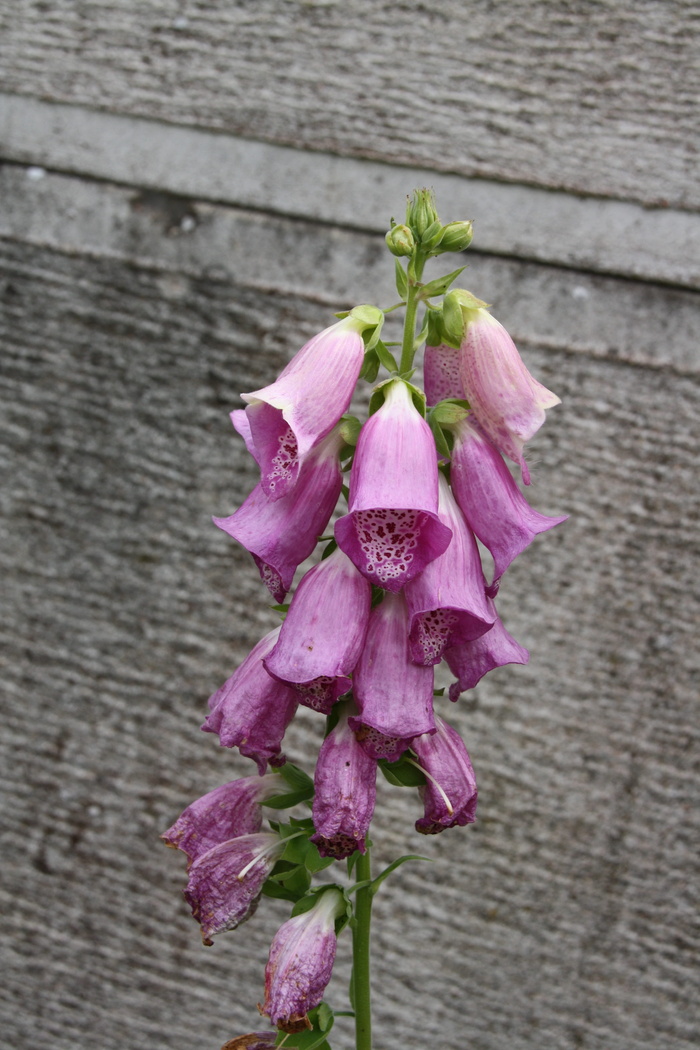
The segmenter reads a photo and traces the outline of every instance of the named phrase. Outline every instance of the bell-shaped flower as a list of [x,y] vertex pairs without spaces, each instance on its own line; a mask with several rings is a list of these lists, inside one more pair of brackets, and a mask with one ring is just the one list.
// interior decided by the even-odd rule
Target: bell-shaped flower
[[349,406],[364,361],[364,343],[361,333],[365,325],[351,315],[315,336],[300,350],[272,384],[241,396],[248,404],[246,411],[257,460],[260,466],[262,491],[273,501],[286,495],[295,485],[303,459],[313,446],[330,432]]
[[262,578],[276,601],[282,602],[292,583],[297,566],[311,554],[330,519],[342,487],[342,476],[338,456],[343,440],[336,429],[316,446],[306,459],[300,471],[296,485],[283,498],[272,501],[259,483],[240,508],[229,518],[213,518],[216,525],[240,542],[252,555]]
[[269,673],[280,680],[296,686],[301,703],[327,714],[337,698],[351,688],[350,675],[355,667],[366,637],[371,601],[371,585],[341,550],[337,549],[305,574],[298,585],[275,646],[263,663]]
[[[434,732],[433,697],[434,674],[432,666],[421,666],[411,660],[408,642],[409,626],[406,602],[403,594],[386,593],[381,603],[372,610],[366,641],[353,675],[353,691],[360,715],[350,717],[350,725],[371,757],[396,759],[406,748],[414,736]],[[393,741],[391,754],[386,754],[387,741]],[[379,734],[378,738],[367,729]]]
[[185,809],[177,820],[161,837],[168,846],[184,851],[190,864],[204,853],[223,842],[242,835],[257,833],[262,829],[262,806],[265,800],[284,791],[284,783],[278,774],[240,778],[221,786],[207,793]]
[[511,563],[531,542],[535,536],[567,520],[567,516],[548,517],[535,511],[525,500],[501,455],[471,416],[453,426],[455,437],[451,460],[451,485],[456,499],[471,529],[491,553],[494,560],[494,577],[490,590],[495,589],[501,577]]
[[198,857],[190,866],[188,884],[184,894],[194,917],[200,923],[203,943],[210,946],[214,935],[237,927],[251,916],[257,908],[263,885],[285,848],[285,841],[273,833],[260,832],[236,837],[212,848]]
[[446,549],[450,539],[450,530],[437,518],[438,498],[437,458],[435,444],[429,427],[413,404],[409,389],[403,381],[395,380],[385,387],[385,401],[381,407],[362,427],[355,453],[350,482],[349,513],[335,523],[336,541],[358,568],[373,584],[397,592]]
[[438,518],[452,531],[452,539],[446,551],[428,565],[418,577],[406,585],[405,592],[410,624],[409,647],[412,660],[419,664],[434,665],[440,662],[445,646],[475,639],[488,631],[495,620],[495,611],[487,600],[482,566],[475,538],[465,522],[444,475],[440,472]]
[[466,396],[477,420],[496,447],[520,466],[525,484],[530,484],[529,472],[523,456],[523,446],[537,431],[545,420],[545,410],[559,403],[561,399],[533,378],[526,368],[511,338],[505,328],[483,308],[463,311],[466,321],[460,355],[460,376]]
[[259,454],[255,446],[253,439],[249,420],[244,409],[233,410],[229,415],[230,419],[234,428],[243,439],[247,450],[251,455],[255,461],[259,464]]
[[465,394],[460,375],[460,350],[445,344],[426,345],[424,355],[424,388],[428,405],[433,406],[446,399],[465,399]]
[[445,650],[444,657],[450,669],[457,679],[449,688],[449,700],[456,701],[462,692],[474,687],[484,675],[495,668],[509,664],[526,664],[529,660],[529,653],[506,630],[499,616],[487,633],[472,641],[460,643]]
[[318,756],[314,778],[315,789],[312,813],[315,831],[310,841],[316,844],[320,855],[340,860],[350,856],[355,851],[366,852],[365,840],[373,814],[376,797],[376,760],[368,756],[357,740],[348,723],[347,707],[341,714],[337,723],[325,738]]
[[274,936],[265,973],[265,1000],[259,1008],[281,1030],[291,1033],[299,1032],[312,1027],[307,1015],[309,1011],[319,1005],[331,976],[336,950],[335,920],[344,912],[346,906],[340,891],[333,887],[320,893],[315,904],[310,910],[293,917],[283,924]]
[[436,717],[436,734],[416,738],[411,746],[426,777],[426,785],[418,789],[425,808],[424,816],[415,823],[416,830],[424,834],[437,834],[450,827],[463,826],[474,821],[477,802],[477,787],[473,769],[466,748],[458,732],[440,717]]
[[229,679],[209,700],[210,713],[202,727],[205,732],[217,733],[222,747],[237,747],[242,755],[253,758],[257,763],[261,776],[265,773],[267,764],[279,765],[284,763],[281,747],[283,736],[296,711],[299,700],[293,687],[272,678],[264,668],[263,661],[277,642],[280,630],[279,626],[263,638]]

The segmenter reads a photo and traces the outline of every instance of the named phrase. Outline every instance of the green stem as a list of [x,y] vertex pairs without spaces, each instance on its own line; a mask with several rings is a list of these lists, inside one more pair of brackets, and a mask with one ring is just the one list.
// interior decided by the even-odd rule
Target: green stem
[[408,269],[408,280],[401,359],[400,364],[400,372],[405,373],[411,370],[415,353],[416,321],[419,301],[418,294],[421,286],[420,282],[426,259],[421,250],[417,249],[416,254]]
[[[353,937],[353,985],[355,1016],[356,1050],[372,1050],[370,971],[370,934],[372,899],[371,887],[367,886],[357,891],[355,902]],[[371,866],[369,848],[366,854],[360,856],[356,865],[356,877],[359,882],[371,880]]]

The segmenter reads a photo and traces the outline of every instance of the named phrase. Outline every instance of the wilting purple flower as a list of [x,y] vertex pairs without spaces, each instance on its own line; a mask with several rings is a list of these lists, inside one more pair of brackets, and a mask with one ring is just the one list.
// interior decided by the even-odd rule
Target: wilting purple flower
[[[434,731],[433,698],[434,675],[432,667],[421,666],[411,661],[408,645],[408,616],[404,594],[387,593],[381,603],[372,610],[367,638],[353,677],[353,691],[360,713],[350,718],[350,726],[356,731],[365,750],[374,758],[397,758],[406,748],[414,736]],[[387,741],[393,741],[391,753],[386,753]],[[373,730],[381,736],[377,738],[366,729]]]
[[260,832],[262,825],[262,805],[266,799],[282,792],[284,783],[277,774],[268,774],[262,777],[256,776],[241,778],[221,786],[206,794],[187,807],[173,825],[161,837],[168,846],[179,849],[186,854],[190,863],[212,848],[235,837]]
[[495,610],[489,605],[485,593],[485,581],[476,542],[453,497],[446,479],[440,473],[439,506],[439,519],[452,531],[452,539],[447,549],[441,556],[430,563],[417,578],[406,585],[405,590],[410,625],[409,648],[412,660],[419,664],[432,665],[439,663],[446,646],[472,640],[485,633],[495,621]]
[[256,760],[261,776],[265,773],[267,762],[277,766],[285,762],[281,752],[281,743],[285,732],[296,711],[298,698],[293,688],[271,677],[265,669],[262,662],[276,643],[280,630],[279,626],[263,638],[229,679],[209,700],[210,713],[202,727],[205,732],[218,733],[221,745],[227,747],[238,747],[242,754]]
[[529,484],[529,472],[523,456],[523,446],[537,431],[545,420],[545,410],[559,403],[561,399],[533,378],[526,368],[511,338],[503,326],[483,308],[466,311],[467,319],[460,354],[460,377],[468,400],[476,418],[496,447],[521,466],[524,483]]
[[212,944],[212,937],[221,932],[234,929],[254,914],[265,882],[285,848],[285,842],[275,834],[261,832],[236,837],[212,848],[197,858],[189,869],[189,880],[184,895],[196,920],[200,923],[203,942],[208,945]]
[[287,495],[296,482],[301,462],[312,447],[330,432],[348,407],[364,360],[364,345],[361,333],[363,325],[351,316],[329,327],[314,337],[299,351],[273,384],[241,396],[248,404],[246,411],[257,460],[260,464],[262,490],[272,501]]
[[265,999],[260,1009],[278,1028],[291,1033],[312,1028],[307,1016],[309,1011],[319,1005],[331,976],[336,950],[335,919],[341,915],[345,907],[342,895],[337,889],[329,889],[320,894],[314,908],[288,920],[277,932],[273,940],[265,973]]
[[349,512],[336,523],[335,534],[338,544],[367,578],[376,585],[397,592],[445,550],[450,540],[450,531],[437,517],[438,498],[437,459],[435,444],[428,425],[413,405],[410,392],[403,381],[397,380],[387,385],[384,405],[362,426],[355,454],[350,483]]
[[453,646],[445,650],[444,657],[449,667],[458,680],[450,686],[449,693],[450,700],[456,701],[462,692],[474,687],[484,675],[495,668],[509,664],[526,664],[529,660],[529,654],[506,630],[500,618],[496,617],[495,623],[486,634],[472,641]]
[[427,404],[433,406],[445,399],[465,399],[465,394],[460,375],[460,350],[444,344],[434,346],[426,345],[424,357],[424,385]]
[[315,791],[312,811],[315,833],[310,840],[317,845],[320,856],[344,859],[357,850],[366,853],[365,840],[373,814],[376,797],[376,760],[368,756],[358,742],[348,724],[347,712],[343,712],[337,724],[326,737],[319,752],[314,778]]
[[221,1050],[271,1050],[276,1044],[277,1033],[274,1031],[257,1032],[239,1036],[227,1041],[221,1048]]
[[301,467],[296,485],[282,498],[272,502],[259,483],[240,508],[229,518],[214,518],[215,524],[237,540],[252,554],[264,582],[277,602],[282,602],[291,585],[297,566],[310,555],[329,521],[342,487],[342,476],[338,456],[343,440],[337,429],[312,450]]
[[283,681],[296,685],[301,703],[327,714],[337,698],[351,688],[350,675],[355,667],[366,636],[371,600],[371,585],[339,548],[306,573],[298,585],[275,647],[263,662],[269,673]]
[[567,520],[567,516],[547,517],[532,509],[523,496],[500,454],[481,430],[472,415],[454,426],[455,439],[451,460],[451,485],[456,499],[471,529],[490,551],[494,560],[494,587],[513,560],[528,546],[535,536]]
[[425,807],[425,815],[416,822],[416,830],[424,834],[435,834],[454,826],[463,826],[474,821],[477,802],[477,787],[473,769],[465,746],[459,734],[440,717],[436,717],[436,734],[416,738],[411,745],[426,776],[426,783],[419,791]]

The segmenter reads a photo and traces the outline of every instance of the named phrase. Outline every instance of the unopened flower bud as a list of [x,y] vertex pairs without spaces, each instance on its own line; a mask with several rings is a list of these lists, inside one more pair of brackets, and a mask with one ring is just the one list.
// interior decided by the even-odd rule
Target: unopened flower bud
[[406,222],[411,228],[416,236],[421,237],[430,226],[438,220],[438,215],[436,210],[433,191],[429,189],[414,190],[413,197],[408,206]]
[[444,231],[438,245],[440,252],[459,252],[464,250],[470,245],[473,235],[473,229],[471,221],[457,221],[450,223],[444,227]]
[[444,228],[440,222],[436,220],[425,230],[421,236],[421,246],[425,249],[431,251],[435,249],[441,242],[443,235]]
[[389,250],[394,256],[408,256],[412,255],[415,248],[415,242],[413,234],[410,228],[405,225],[395,225],[386,235],[386,243]]

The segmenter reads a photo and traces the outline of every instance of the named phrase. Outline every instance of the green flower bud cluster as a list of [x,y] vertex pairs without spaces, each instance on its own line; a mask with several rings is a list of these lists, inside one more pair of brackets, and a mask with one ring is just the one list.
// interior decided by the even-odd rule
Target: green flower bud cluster
[[[393,229],[409,230],[415,243],[427,254],[436,255],[448,252],[459,252],[464,250],[470,245],[473,235],[472,221],[456,221],[443,226],[440,221],[436,210],[433,191],[428,189],[415,190],[407,206],[405,226],[397,227]],[[408,251],[400,253],[407,255]]]

